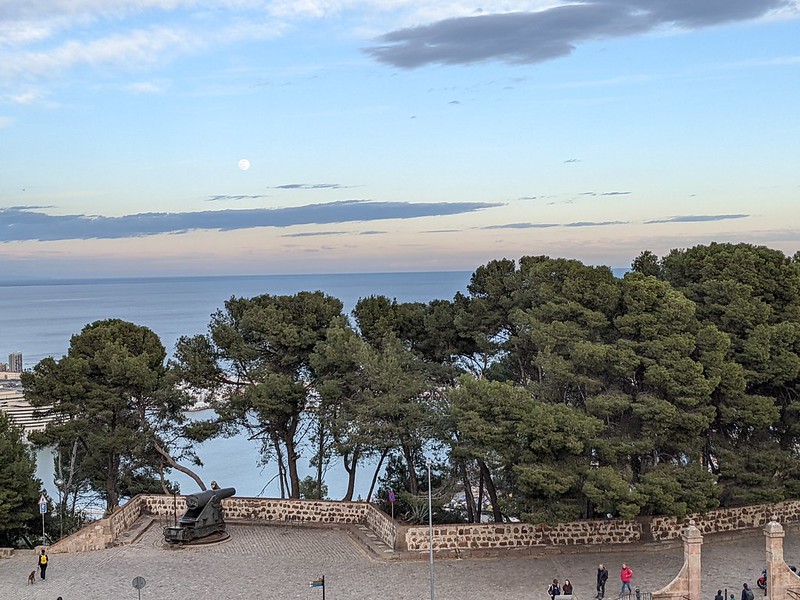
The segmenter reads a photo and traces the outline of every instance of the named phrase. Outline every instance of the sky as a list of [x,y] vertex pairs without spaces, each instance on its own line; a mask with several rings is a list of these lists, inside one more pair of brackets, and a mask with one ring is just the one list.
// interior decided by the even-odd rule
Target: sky
[[567,3],[555,0],[81,0],[0,0],[0,280],[43,278],[473,270],[491,260],[541,254],[624,268],[644,249],[659,254],[713,241],[763,244],[793,255],[800,243],[800,0],[604,0]]

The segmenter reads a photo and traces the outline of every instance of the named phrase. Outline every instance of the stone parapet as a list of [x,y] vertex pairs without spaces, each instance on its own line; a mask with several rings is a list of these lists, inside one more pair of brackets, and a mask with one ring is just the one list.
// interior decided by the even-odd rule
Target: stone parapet
[[683,530],[689,525],[690,521],[694,521],[697,528],[703,535],[708,534],[732,532],[763,527],[773,514],[778,521],[786,524],[800,522],[800,501],[793,500],[770,505],[766,504],[732,508],[725,508],[712,510],[705,513],[694,513],[682,519],[671,517],[653,517],[650,522],[650,531],[653,541],[664,541],[678,538]]
[[14,548],[0,548],[0,558],[10,558],[12,557],[14,552]]
[[[732,532],[763,527],[771,515],[784,524],[800,522],[800,501],[787,501],[778,504],[719,509],[681,519],[670,517],[656,517],[633,520],[606,519],[578,521],[553,525],[518,523],[499,523],[436,525],[433,532],[433,551],[458,553],[462,551],[499,551],[528,548],[623,545],[647,541],[660,542],[678,539],[693,519],[694,526],[702,534]],[[388,546],[398,551],[425,552],[429,550],[429,531],[427,526],[400,526],[387,515],[369,503],[233,497],[222,500],[226,520],[273,523],[314,523],[324,525],[364,524]],[[91,523],[78,532],[51,546],[51,552],[73,552],[105,548],[114,545],[122,534],[143,514],[163,516],[182,515],[186,509],[185,496],[138,495],[105,519]]]
[[[519,523],[496,523],[461,525],[438,525],[433,528],[433,550],[467,550],[556,546],[625,544],[638,543],[641,539],[641,524],[636,521],[610,520],[588,520],[559,524],[554,526]],[[409,527],[405,533],[405,548],[410,551],[428,551],[430,534],[427,526]]]

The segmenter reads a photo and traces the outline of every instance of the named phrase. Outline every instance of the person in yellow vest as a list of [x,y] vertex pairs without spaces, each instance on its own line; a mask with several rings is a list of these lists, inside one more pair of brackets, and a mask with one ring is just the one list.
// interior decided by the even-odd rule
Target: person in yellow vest
[[38,565],[40,572],[40,576],[42,580],[45,580],[46,570],[48,563],[48,558],[45,549],[41,549],[41,554],[38,558]]

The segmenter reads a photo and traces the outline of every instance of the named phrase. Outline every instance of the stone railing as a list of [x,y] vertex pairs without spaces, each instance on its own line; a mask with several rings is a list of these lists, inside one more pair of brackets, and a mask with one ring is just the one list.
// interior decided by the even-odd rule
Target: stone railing
[[[641,541],[641,524],[637,521],[609,520],[589,520],[558,524],[554,526],[519,523],[500,523],[448,525],[438,525],[433,527],[433,545],[434,551],[450,550],[454,551],[469,550],[503,549],[554,546],[585,545],[629,544]],[[410,551],[429,551],[429,527],[417,526],[408,528],[405,533],[405,548]]]
[[780,522],[785,524],[800,522],[800,501],[794,500],[770,505],[766,504],[732,508],[725,508],[712,510],[705,513],[696,513],[681,519],[673,517],[653,517],[650,522],[650,531],[653,541],[661,541],[677,539],[685,528],[693,521],[698,530],[703,534],[725,533],[762,527],[768,522],[770,517],[774,516]]
[[[249,522],[302,523],[332,525],[345,525],[363,523],[388,545],[393,547],[397,533],[397,526],[388,516],[372,505],[364,502],[315,501],[233,497],[222,500],[225,518],[228,522],[244,521]],[[164,517],[183,514],[186,509],[185,496],[152,495],[143,494],[135,497],[108,517],[90,524],[74,534],[50,546],[50,552],[75,552],[100,549],[115,545],[122,534],[143,514],[155,515]]]
[[14,552],[14,548],[0,548],[0,558],[10,558],[12,557]]
[[[778,504],[719,509],[678,519],[671,517],[657,517],[633,520],[602,519],[570,522],[551,526],[541,524],[505,523],[438,525],[433,530],[433,547],[435,551],[448,552],[579,546],[597,546],[631,544],[647,541],[660,542],[677,539],[692,519],[701,534],[732,532],[763,527],[773,514],[782,523],[800,522],[800,501],[787,501]],[[232,522],[299,523],[330,525],[363,524],[376,534],[386,545],[399,551],[427,552],[429,548],[429,531],[427,526],[399,526],[387,515],[369,503],[355,502],[291,500],[234,497],[222,500],[226,519]],[[139,495],[108,517],[89,524],[81,530],[51,546],[51,552],[73,552],[106,548],[115,544],[122,533],[143,514],[163,516],[181,515],[186,509],[185,496]]]

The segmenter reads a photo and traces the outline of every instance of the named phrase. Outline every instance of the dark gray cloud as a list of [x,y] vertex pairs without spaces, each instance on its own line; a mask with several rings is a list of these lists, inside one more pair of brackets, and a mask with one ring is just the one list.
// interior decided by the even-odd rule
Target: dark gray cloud
[[209,202],[220,201],[240,200],[249,199],[256,199],[268,197],[267,195],[213,195],[215,196],[210,196],[205,200]]
[[367,230],[359,233],[359,235],[378,235],[387,233],[386,231],[376,230]]
[[233,209],[178,213],[146,213],[111,217],[92,215],[51,215],[24,207],[0,208],[0,242],[33,240],[48,241],[74,239],[118,239],[170,233],[175,234],[195,230],[237,230],[261,227],[285,227],[309,224],[329,224],[452,215],[473,212],[503,205],[498,203],[464,202],[436,203],[383,202],[363,200],[347,200],[337,202],[271,209],[262,208],[237,210]]
[[725,214],[721,215],[689,215],[679,216],[663,219],[645,221],[645,224],[680,223],[703,222],[709,222],[736,219],[749,218],[750,214]]
[[289,234],[285,234],[281,237],[293,238],[322,236],[341,235],[348,232],[342,231],[322,231],[320,232],[304,232]]
[[581,160],[577,158],[572,158],[562,161],[565,163],[576,163],[581,162]]
[[292,183],[290,184],[285,184],[276,186],[272,189],[294,190],[296,189],[305,190],[328,189],[348,189],[354,187],[335,183]]
[[383,63],[402,68],[414,68],[429,64],[471,64],[494,60],[517,64],[536,63],[568,55],[582,42],[636,35],[664,27],[691,29],[757,18],[773,10],[793,6],[793,0],[597,0],[559,6],[536,12],[521,12],[452,18],[427,25],[396,30],[378,37],[378,45],[364,49],[366,53]]
[[632,193],[633,192],[627,191],[611,191],[609,192],[603,192],[599,194],[602,196],[609,196],[628,195]]
[[576,222],[564,224],[565,227],[592,227],[599,226],[616,225],[627,224],[630,222],[622,221],[606,221],[602,222]]
[[547,223],[509,223],[511,224],[495,225],[482,227],[481,229],[487,230],[504,229],[535,229],[556,227],[560,226],[559,224]]

